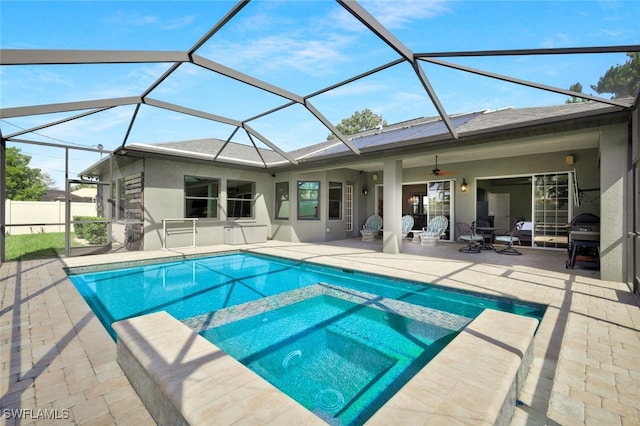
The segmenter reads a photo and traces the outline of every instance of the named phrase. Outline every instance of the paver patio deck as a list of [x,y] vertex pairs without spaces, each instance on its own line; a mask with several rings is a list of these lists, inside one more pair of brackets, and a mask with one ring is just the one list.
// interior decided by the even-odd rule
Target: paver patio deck
[[112,424],[133,425],[154,423],[116,362],[116,346],[64,273],[63,267],[210,252],[244,249],[353,269],[357,269],[462,289],[516,298],[550,305],[535,337],[534,360],[511,425],[566,424],[640,425],[640,301],[625,284],[598,280],[597,272],[563,268],[567,253],[525,249],[520,257],[502,256],[492,252],[465,254],[456,251],[461,245],[444,243],[430,248],[405,242],[401,255],[382,254],[380,241],[344,240],[325,244],[284,243],[275,241],[249,246],[220,246],[153,252],[129,252],[78,258],[3,263],[0,267],[0,408],[3,421],[9,424],[51,424],[49,417],[57,417],[60,424]]

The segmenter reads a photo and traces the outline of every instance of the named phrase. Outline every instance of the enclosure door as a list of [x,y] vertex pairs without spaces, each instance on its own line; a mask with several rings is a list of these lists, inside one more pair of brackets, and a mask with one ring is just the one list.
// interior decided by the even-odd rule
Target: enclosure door
[[627,203],[629,207],[626,218],[628,235],[627,236],[626,279],[630,289],[640,295],[640,110],[635,110],[633,116],[631,146],[631,164],[628,172]]
[[[65,233],[65,248],[66,256],[78,256],[92,254],[106,253],[110,251],[112,243],[110,214],[111,206],[105,202],[114,198],[110,192],[111,184],[103,182],[67,179],[66,184]],[[72,201],[73,188],[77,186],[87,189],[96,196],[79,201]]]

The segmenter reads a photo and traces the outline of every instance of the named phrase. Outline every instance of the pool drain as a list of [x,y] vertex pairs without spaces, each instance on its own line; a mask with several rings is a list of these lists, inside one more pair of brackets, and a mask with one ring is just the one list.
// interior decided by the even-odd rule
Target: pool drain
[[319,409],[330,412],[335,411],[342,407],[344,403],[344,398],[341,392],[337,390],[333,389],[324,389],[317,393],[315,400],[316,405]]
[[288,368],[291,361],[302,357],[302,353],[300,349],[289,352],[286,356],[285,356],[282,362],[282,367],[286,369],[287,368]]

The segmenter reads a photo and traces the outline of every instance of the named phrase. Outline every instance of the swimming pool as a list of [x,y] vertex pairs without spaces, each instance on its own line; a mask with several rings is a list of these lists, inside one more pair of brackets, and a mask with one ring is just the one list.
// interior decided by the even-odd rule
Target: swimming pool
[[357,424],[365,421],[451,340],[467,324],[487,308],[540,318],[544,313],[543,306],[447,289],[437,286],[267,256],[243,253],[221,255],[93,272],[69,270],[71,280],[115,339],[110,323],[123,319],[164,310],[234,357],[329,423],[334,424]]

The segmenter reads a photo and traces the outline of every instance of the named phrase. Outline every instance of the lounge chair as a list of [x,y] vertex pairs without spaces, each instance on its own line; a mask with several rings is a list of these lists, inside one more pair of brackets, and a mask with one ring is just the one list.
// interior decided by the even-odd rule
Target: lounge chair
[[469,224],[462,222],[456,222],[456,228],[458,235],[458,239],[466,243],[466,247],[459,248],[459,251],[465,253],[480,253],[482,244],[484,237],[474,232],[473,228]]
[[446,230],[448,226],[448,220],[445,216],[441,215],[435,217],[431,219],[428,225],[420,234],[420,244],[426,246],[431,246],[435,245],[440,238],[444,235]]
[[408,234],[412,229],[414,224],[414,220],[413,216],[409,215],[404,215],[402,218],[402,238],[406,238]]
[[378,215],[371,215],[367,220],[360,232],[362,236],[362,241],[373,241],[378,234],[382,227],[383,223],[382,217]]
[[522,253],[513,248],[513,244],[516,243],[520,244],[519,233],[523,226],[525,222],[523,221],[518,221],[515,225],[509,235],[499,236],[494,237],[496,242],[502,242],[506,244],[505,248],[495,251],[500,254],[517,255],[521,255]]

